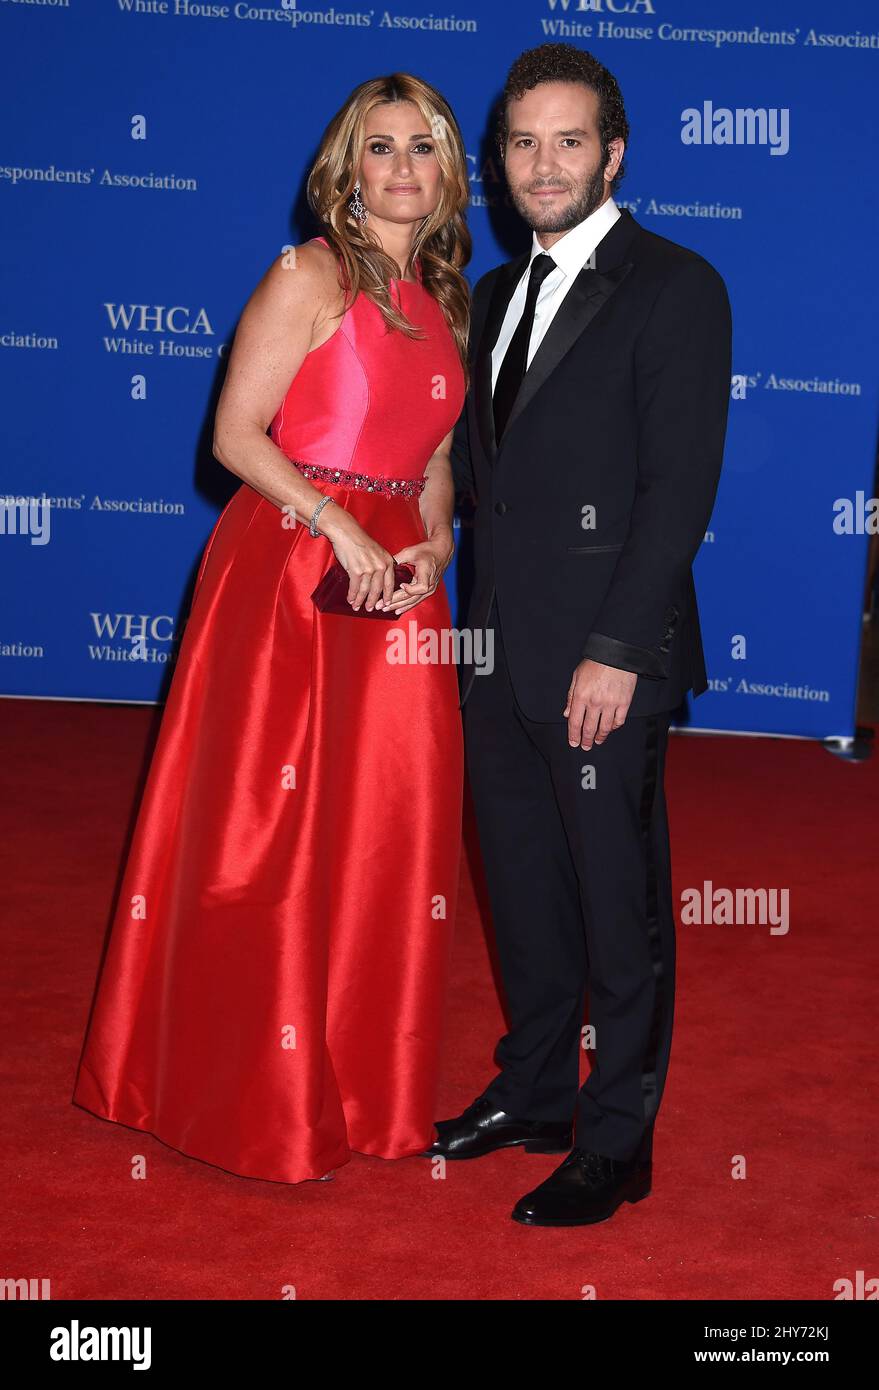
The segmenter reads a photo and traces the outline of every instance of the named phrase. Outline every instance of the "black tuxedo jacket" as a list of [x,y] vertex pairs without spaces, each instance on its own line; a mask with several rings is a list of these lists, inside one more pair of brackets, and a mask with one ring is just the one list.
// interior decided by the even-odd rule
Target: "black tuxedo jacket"
[[[690,688],[697,695],[708,687],[691,565],[710,519],[721,467],[731,380],[731,314],[724,280],[704,258],[642,228],[626,209],[620,217],[597,246],[593,267],[581,270],[554,317],[525,375],[499,448],[495,441],[491,390],[491,354],[515,286],[528,264],[530,252],[483,275],[473,292],[470,345],[471,387],[454,435],[452,456],[457,492],[473,499],[475,584],[464,627],[485,628],[494,595],[516,700],[529,719],[542,722],[560,721],[574,668],[586,657],[639,674],[629,714],[646,714],[676,708]],[[461,667],[462,705],[478,676],[471,665]]]

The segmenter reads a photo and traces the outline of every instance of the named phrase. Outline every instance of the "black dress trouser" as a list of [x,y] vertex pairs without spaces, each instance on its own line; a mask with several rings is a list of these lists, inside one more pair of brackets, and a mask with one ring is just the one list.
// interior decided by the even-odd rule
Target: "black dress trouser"
[[[510,1025],[495,1054],[502,1071],[483,1092],[499,1108],[519,1119],[575,1120],[574,1145],[622,1160],[651,1157],[653,1128],[667,1073],[672,1031],[675,963],[675,932],[667,819],[663,782],[670,713],[630,718],[600,746],[570,748],[563,711],[567,691],[560,690],[558,723],[531,722],[518,708],[509,679],[495,604],[488,622],[494,629],[494,670],[476,676],[463,709],[467,759]],[[586,1000],[589,1024],[595,1034],[588,1080],[579,1088],[579,1061]]]

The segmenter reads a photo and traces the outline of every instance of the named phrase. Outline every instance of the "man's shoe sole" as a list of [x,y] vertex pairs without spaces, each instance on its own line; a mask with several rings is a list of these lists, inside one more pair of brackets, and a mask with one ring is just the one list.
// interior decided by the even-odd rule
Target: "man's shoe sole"
[[520,1147],[529,1153],[548,1154],[569,1153],[572,1147],[573,1139],[563,1143],[544,1140],[520,1140],[508,1141],[476,1152],[466,1153],[445,1153],[428,1150],[422,1151],[422,1156],[433,1158],[439,1157],[457,1161],[481,1158],[508,1148]]

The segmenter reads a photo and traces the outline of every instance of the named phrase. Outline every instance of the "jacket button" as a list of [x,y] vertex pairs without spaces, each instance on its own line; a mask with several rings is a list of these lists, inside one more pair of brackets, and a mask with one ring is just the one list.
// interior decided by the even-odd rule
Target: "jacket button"
[[507,505],[502,501],[497,501],[494,508],[496,514],[503,516],[507,510]]

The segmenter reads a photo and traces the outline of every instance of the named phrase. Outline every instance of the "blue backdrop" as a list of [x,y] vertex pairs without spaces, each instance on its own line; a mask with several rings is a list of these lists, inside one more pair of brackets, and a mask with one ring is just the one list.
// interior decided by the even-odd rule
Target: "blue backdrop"
[[871,152],[879,39],[879,8],[869,0],[580,0],[468,0],[457,8],[398,0],[391,8],[155,0],[0,0],[4,133],[0,191],[6,245],[0,322],[6,425],[0,496],[20,502],[3,510],[0,690],[6,694],[148,702],[163,697],[201,549],[220,508],[238,483],[210,457],[213,410],[237,317],[251,290],[280,249],[315,233],[304,198],[304,180],[325,123],[357,82],[398,69],[415,72],[443,90],[463,129],[472,176],[470,280],[527,247],[530,233],[510,215],[490,140],[489,113],[514,56],[545,41],[565,40],[593,51],[620,78],[633,131],[619,198],[648,229],[699,250],[722,271],[730,290],[736,327],[729,435],[722,485],[696,568],[712,689],[690,706],[693,727],[816,736],[852,734],[877,416],[875,360],[877,180]]

